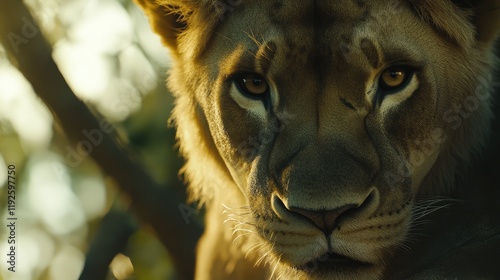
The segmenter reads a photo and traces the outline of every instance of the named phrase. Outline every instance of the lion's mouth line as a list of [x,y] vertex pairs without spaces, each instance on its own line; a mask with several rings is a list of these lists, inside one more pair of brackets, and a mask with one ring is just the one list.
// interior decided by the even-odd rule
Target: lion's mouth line
[[364,262],[359,261],[336,253],[331,252],[325,254],[318,258],[312,260],[302,265],[296,266],[295,265],[294,269],[308,272],[314,272],[318,270],[335,270],[345,268],[352,268],[367,267],[372,265],[372,264]]

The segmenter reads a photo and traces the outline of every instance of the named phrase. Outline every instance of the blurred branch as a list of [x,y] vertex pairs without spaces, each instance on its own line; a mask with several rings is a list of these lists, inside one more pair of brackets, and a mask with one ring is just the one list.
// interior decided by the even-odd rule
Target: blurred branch
[[108,213],[100,222],[99,228],[92,242],[88,251],[84,267],[79,279],[84,280],[106,279],[109,265],[115,256],[124,249],[130,236],[136,231],[137,227],[132,218],[128,213],[114,210],[110,210]]
[[[141,164],[131,158],[125,150],[117,144],[116,138],[110,125],[103,119],[98,120],[80,100],[74,95],[58,69],[51,56],[51,48],[43,36],[29,12],[22,1],[0,0],[0,39],[12,62],[22,73],[31,84],[38,95],[50,109],[69,138],[76,148],[84,146],[91,156],[106,174],[113,178],[122,190],[130,199],[132,209],[141,221],[151,224],[159,239],[169,251],[177,271],[182,279],[192,279],[194,272],[195,247],[202,230],[201,226],[195,221],[187,223],[179,208],[181,201],[172,189],[163,187],[154,182]],[[93,145],[85,147],[91,141]]]

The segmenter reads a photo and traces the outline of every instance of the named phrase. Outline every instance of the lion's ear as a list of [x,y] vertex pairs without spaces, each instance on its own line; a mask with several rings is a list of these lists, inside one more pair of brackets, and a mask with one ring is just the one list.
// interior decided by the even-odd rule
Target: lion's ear
[[161,36],[163,43],[169,47],[175,49],[177,46],[177,37],[186,26],[185,15],[190,12],[188,7],[182,5],[181,1],[172,1],[171,6],[164,3],[161,4],[154,0],[134,0],[144,11],[150,22],[152,29]]
[[[185,33],[192,29],[201,28],[205,29],[213,27],[211,25],[215,22],[214,17],[210,15],[213,8],[213,4],[215,0],[134,0],[144,11],[149,19],[152,29],[161,36],[163,43],[170,48],[174,55],[178,55],[181,51],[182,37],[187,37]],[[186,38],[187,41],[201,38]],[[183,52],[190,52],[184,49]]]
[[482,46],[488,48],[492,46],[500,34],[500,0],[452,0],[448,1],[438,0],[410,0],[410,2],[419,15],[449,37],[460,45],[465,47],[478,43]]

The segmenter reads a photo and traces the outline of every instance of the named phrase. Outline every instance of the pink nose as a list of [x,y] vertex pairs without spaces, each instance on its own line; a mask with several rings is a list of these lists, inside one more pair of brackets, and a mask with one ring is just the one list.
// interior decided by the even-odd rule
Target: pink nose
[[309,210],[295,207],[291,207],[289,210],[293,212],[297,213],[309,219],[310,220],[327,235],[331,234],[333,230],[337,224],[338,217],[347,211],[356,207],[357,206],[353,204],[349,204],[333,210],[321,211]]

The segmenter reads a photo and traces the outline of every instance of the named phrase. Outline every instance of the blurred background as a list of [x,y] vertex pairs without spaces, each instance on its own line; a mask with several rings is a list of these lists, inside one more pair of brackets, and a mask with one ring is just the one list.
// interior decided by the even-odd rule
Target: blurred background
[[[0,231],[0,279],[49,279],[60,280],[77,279],[83,267],[87,250],[102,217],[112,209],[125,212],[127,208],[118,191],[89,157],[76,161],[70,157],[70,147],[64,134],[26,80],[9,61],[0,44],[0,214],[2,221],[6,221],[7,165],[16,164],[17,260],[16,273],[8,273],[6,260],[7,232],[4,225]],[[147,169],[158,182],[181,189],[177,173],[181,163],[174,146],[174,131],[167,126],[172,100],[164,85],[166,71],[171,64],[167,49],[161,45],[159,38],[151,32],[144,14],[129,0],[24,0],[53,48],[53,57],[75,94],[90,107],[115,126],[120,136],[145,165]],[[113,260],[108,279],[173,279],[174,275],[166,251],[150,232],[137,225],[139,229],[131,237],[125,250]]]

